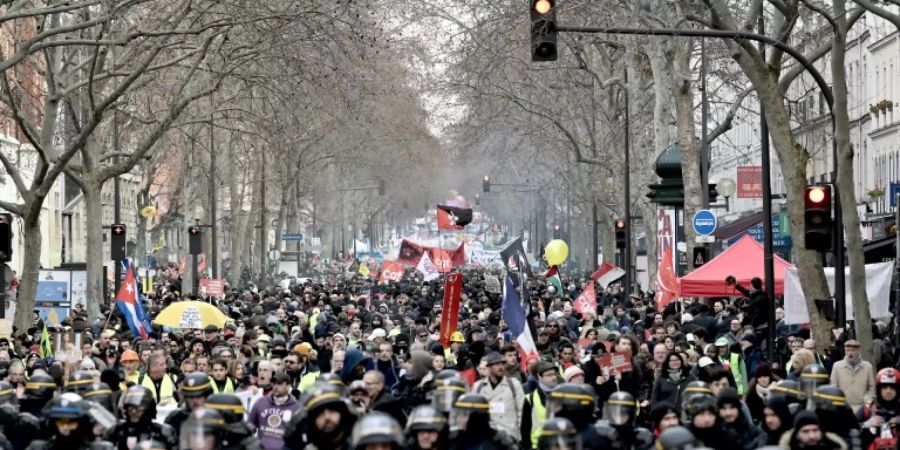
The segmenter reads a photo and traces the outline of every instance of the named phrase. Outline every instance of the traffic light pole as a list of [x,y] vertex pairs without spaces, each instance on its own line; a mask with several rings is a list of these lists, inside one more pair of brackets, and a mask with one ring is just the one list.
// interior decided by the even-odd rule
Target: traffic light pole
[[[834,206],[835,217],[834,224],[834,258],[835,274],[836,326],[842,328],[846,327],[846,318],[844,256],[843,215],[837,181],[838,163],[837,143],[834,137],[836,127],[834,109],[834,97],[831,89],[820,73],[806,57],[794,48],[783,42],[763,34],[741,31],[707,29],[647,28],[607,27],[586,27],[562,25],[556,25],[555,30],[561,32],[598,34],[687,37],[704,37],[735,40],[750,40],[774,47],[790,55],[811,75],[818,86],[829,108],[832,131],[832,155],[834,163],[832,181],[835,201]],[[763,228],[767,239],[772,240],[772,231],[771,226]],[[772,204],[771,191],[767,197],[764,192],[763,205]],[[771,252],[767,252],[767,257],[772,258]],[[771,221],[771,217],[767,217],[765,221]],[[774,303],[774,297],[769,299]]]
[[[771,301],[767,317],[767,355],[769,361],[775,361],[775,306],[774,302],[775,296],[773,244],[772,215],[772,208],[771,201],[763,201],[764,257],[764,275],[766,297]],[[767,121],[763,112],[763,107],[760,103],[760,120],[762,188],[764,198],[771,198],[770,161],[769,134]],[[760,15],[758,26],[760,33],[764,33],[764,18]],[[765,58],[765,44],[759,43],[760,54]]]
[[[121,187],[120,176],[114,176],[114,224],[121,224]],[[114,288],[116,293],[118,293],[122,277],[122,261],[114,261]],[[119,143],[118,114],[114,110],[113,117],[113,137],[114,151],[119,154]],[[116,156],[116,163],[120,158]],[[126,252],[127,250],[127,240],[126,242]]]
[[631,277],[632,243],[630,179],[630,114],[628,84],[628,75],[627,64],[624,64],[624,84],[623,84],[625,108],[624,113],[624,149],[625,153],[624,162],[625,166],[624,175],[624,198],[625,244],[623,262],[623,268],[625,272],[624,279],[624,289],[623,297],[627,299],[631,293],[632,288]]

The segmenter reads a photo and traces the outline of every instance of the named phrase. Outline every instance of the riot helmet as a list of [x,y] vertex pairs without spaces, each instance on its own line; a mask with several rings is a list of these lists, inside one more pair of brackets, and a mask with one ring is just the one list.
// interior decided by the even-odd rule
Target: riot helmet
[[205,408],[197,408],[191,412],[181,425],[179,436],[180,444],[180,449],[201,450],[215,450],[221,447],[222,438],[225,422],[221,415],[216,411]]
[[441,382],[436,382],[434,390],[432,393],[432,401],[435,407],[441,412],[445,414],[449,413],[458,397],[462,395],[466,392],[468,387],[466,381],[460,377],[443,379]]
[[351,433],[350,443],[352,448],[357,449],[362,449],[371,444],[389,444],[395,449],[399,449],[403,444],[403,436],[400,426],[394,418],[387,414],[375,411],[367,414],[360,419],[354,426]]
[[845,394],[841,389],[836,386],[827,384],[818,387],[813,394],[813,398],[816,409],[832,411],[847,407]]
[[407,434],[419,431],[435,431],[440,432],[446,430],[447,426],[447,419],[442,412],[432,405],[425,404],[419,406],[412,410],[407,421],[406,430]]
[[151,391],[147,388],[141,385],[135,385],[128,388],[124,394],[122,402],[124,417],[126,421],[134,423],[143,422],[148,422],[154,419],[156,415],[156,401]]
[[463,432],[467,431],[470,424],[487,424],[489,421],[489,416],[490,406],[487,398],[480,394],[466,393],[457,398],[453,408],[450,412],[450,431]]
[[218,393],[208,397],[204,406],[205,408],[217,411],[221,414],[226,424],[231,424],[243,421],[245,412],[244,406],[240,399],[236,395],[228,393]]
[[582,447],[581,437],[570,420],[560,417],[555,417],[546,420],[541,426],[541,430],[538,440],[538,450],[580,450]]
[[829,376],[826,370],[821,366],[817,364],[809,364],[801,370],[800,379],[800,384],[801,390],[807,399],[811,398],[814,395],[816,388],[824,384],[828,383]]
[[700,448],[704,445],[698,440],[694,436],[688,428],[681,426],[677,426],[666,429],[662,432],[657,441],[656,446],[656,450],[690,450]]
[[634,422],[638,405],[634,398],[630,393],[622,391],[612,393],[604,405],[603,417],[613,426],[619,426],[632,425]]

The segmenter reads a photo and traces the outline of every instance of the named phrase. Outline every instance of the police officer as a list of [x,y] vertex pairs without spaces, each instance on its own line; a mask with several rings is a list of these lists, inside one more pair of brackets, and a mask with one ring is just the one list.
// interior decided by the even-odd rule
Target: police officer
[[221,450],[224,421],[221,415],[216,411],[201,407],[191,411],[187,418],[183,422],[179,431],[179,449],[202,450]]
[[125,419],[108,432],[106,438],[111,442],[116,445],[119,450],[128,450],[134,443],[147,440],[157,440],[165,443],[167,447],[174,448],[177,443],[176,434],[170,425],[161,425],[154,422],[157,413],[156,408],[156,401],[151,391],[146,387],[139,385],[129,387],[122,399],[123,406],[122,413]]
[[346,388],[343,383],[319,382],[314,384],[306,395],[302,410],[306,411],[305,415],[299,414],[292,418],[285,432],[284,440],[286,444],[292,445],[300,440],[300,436],[305,435],[308,443],[319,449],[349,449],[349,440],[352,428],[357,418],[351,411],[350,403],[346,398]]
[[114,414],[115,410],[115,403],[116,403],[114,394],[110,387],[105,383],[101,382],[96,384],[92,384],[84,393],[82,396],[85,400],[90,401],[99,405],[109,412]]
[[432,402],[436,409],[447,417],[458,397],[466,393],[468,387],[466,381],[457,375],[456,377],[448,377],[441,379],[435,381],[435,388],[432,394]]
[[33,375],[25,384],[25,395],[20,401],[20,409],[22,413],[28,413],[39,419],[42,419],[42,411],[47,402],[52,398],[57,386],[53,378],[44,373],[38,373]]
[[580,434],[583,443],[597,442],[600,438],[594,425],[595,417],[596,401],[593,388],[586,384],[563,383],[559,385],[550,392],[548,405],[551,417],[561,417],[569,420]]
[[470,393],[459,396],[450,414],[450,433],[449,448],[455,450],[511,450],[516,448],[515,442],[503,432],[490,427],[490,406],[486,397],[479,394]]
[[5,436],[11,441],[13,449],[24,449],[32,439],[38,439],[42,437],[42,426],[40,422],[34,415],[27,413],[20,413],[18,402],[16,396],[15,389],[12,384],[2,381],[0,384],[0,434]]
[[818,387],[829,382],[829,376],[825,368],[817,364],[809,364],[802,369],[800,376],[800,387],[806,399],[806,409],[812,412],[815,408],[815,402],[813,397],[815,392]]
[[558,417],[546,420],[540,427],[540,435],[537,445],[537,450],[581,450],[582,444],[579,433],[568,419]]
[[814,393],[813,398],[815,405],[815,413],[819,420],[820,426],[824,429],[834,433],[841,437],[845,442],[850,442],[851,436],[851,430],[859,430],[859,424],[847,403],[845,395],[841,389],[834,385],[826,384],[818,387]]
[[603,419],[596,424],[597,432],[608,442],[604,448],[627,450],[642,450],[651,448],[653,444],[653,435],[648,429],[634,426],[637,413],[637,403],[630,393],[623,391],[613,392],[603,407]]
[[403,437],[400,425],[390,415],[377,411],[365,415],[361,419],[357,421],[352,430],[350,442],[352,450],[385,450],[389,448],[392,450],[398,450],[402,449]]
[[796,413],[801,407],[803,400],[805,400],[805,395],[801,389],[800,384],[796,381],[786,379],[772,385],[770,389],[771,394],[778,394],[783,395],[786,402],[792,415]]
[[210,379],[207,375],[201,372],[188,373],[182,382],[180,392],[183,403],[181,407],[171,412],[166,418],[164,423],[172,427],[175,431],[177,435],[180,431],[182,423],[190,414],[194,410],[203,407],[208,396],[212,394],[212,390]]
[[44,416],[47,423],[47,428],[51,434],[48,440],[37,440],[31,443],[28,450],[79,450],[93,448],[94,437],[92,428],[88,419],[82,398],[76,394],[66,393],[51,400],[44,409]]
[[702,448],[703,444],[696,438],[688,428],[680,426],[676,426],[665,430],[660,436],[656,445],[657,449],[662,450],[690,450]]
[[92,374],[86,371],[76,371],[70,375],[64,387],[64,392],[74,393],[82,397],[91,387],[94,383]]
[[256,434],[256,428],[244,421],[245,409],[240,399],[236,395],[227,393],[212,394],[206,399],[205,408],[217,411],[221,414],[225,423],[223,432],[222,445],[223,450],[235,450],[239,449],[254,450],[262,450],[262,445]]
[[682,418],[681,422],[684,424],[689,424],[691,419],[686,407],[691,402],[694,397],[701,396],[712,396],[713,392],[707,383],[703,381],[690,381],[684,388],[681,396],[682,402],[680,406],[682,414]]
[[420,405],[411,411],[406,426],[407,450],[440,450],[446,448],[446,444],[449,437],[447,416],[435,406],[431,405]]

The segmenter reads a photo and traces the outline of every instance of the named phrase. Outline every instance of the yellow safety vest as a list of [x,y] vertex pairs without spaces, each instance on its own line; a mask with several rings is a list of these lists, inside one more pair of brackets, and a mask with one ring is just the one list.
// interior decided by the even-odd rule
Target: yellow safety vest
[[319,371],[312,371],[302,375],[298,383],[297,390],[301,392],[304,392],[314,385],[319,377],[321,372]]
[[[235,393],[234,385],[230,377],[226,377],[226,381],[225,386],[221,392],[224,393]],[[209,381],[212,388],[214,394],[220,393],[219,389],[216,382],[212,376],[210,376]]]
[[532,448],[537,449],[540,436],[541,436],[542,426],[547,418],[546,408],[543,403],[536,388],[528,398],[531,405],[532,433],[531,431]]
[[157,397],[156,389],[153,380],[146,373],[139,384],[149,389],[157,403],[158,404],[164,404],[168,402],[173,404],[177,404],[175,395],[177,388],[170,375],[165,373],[161,383],[159,397]]

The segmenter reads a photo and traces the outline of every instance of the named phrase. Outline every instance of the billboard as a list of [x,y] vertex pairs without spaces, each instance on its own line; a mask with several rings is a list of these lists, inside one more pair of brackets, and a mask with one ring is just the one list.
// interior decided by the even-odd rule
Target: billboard
[[762,180],[762,170],[761,166],[739,166],[737,169],[737,187],[736,198],[741,198],[754,199],[763,197]]

